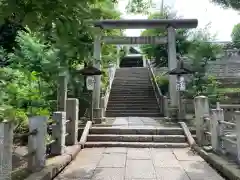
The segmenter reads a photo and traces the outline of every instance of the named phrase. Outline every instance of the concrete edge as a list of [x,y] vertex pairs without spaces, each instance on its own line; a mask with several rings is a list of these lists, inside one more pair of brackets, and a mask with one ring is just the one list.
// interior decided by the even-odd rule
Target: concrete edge
[[[30,174],[25,180],[48,180],[52,179],[58,175],[69,163],[75,159],[77,155],[81,150],[81,145],[77,144],[79,145],[75,145],[66,148],[66,153],[65,153],[62,155],[54,157],[53,163],[49,163],[49,165],[46,165],[41,171]],[[48,160],[51,161],[51,160],[52,159]]]
[[230,163],[228,162],[223,158],[214,154],[215,153],[209,153],[205,151],[200,147],[197,145],[190,132],[190,131],[185,122],[179,122],[184,131],[185,137],[186,135],[189,144],[191,148],[195,151],[208,163],[216,170],[220,173],[225,177],[231,180],[240,180],[240,170],[238,165],[236,164]]
[[83,132],[81,137],[80,142],[79,142],[82,147],[83,149],[84,147],[84,146],[87,140],[87,137],[89,133],[89,131],[92,126],[92,121],[87,121],[86,125]]

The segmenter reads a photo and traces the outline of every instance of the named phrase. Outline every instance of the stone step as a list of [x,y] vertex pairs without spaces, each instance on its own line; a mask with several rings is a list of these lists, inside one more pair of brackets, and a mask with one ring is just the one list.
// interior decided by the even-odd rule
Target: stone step
[[113,94],[118,94],[122,95],[127,94],[132,94],[137,95],[141,94],[145,95],[144,94],[148,95],[150,94],[154,94],[154,90],[152,89],[138,89],[132,90],[130,91],[125,88],[117,89],[112,88],[110,94],[112,93]]
[[113,111],[111,110],[117,110],[126,112],[126,111],[130,109],[134,111],[137,110],[147,110],[145,111],[151,110],[155,110],[159,111],[159,107],[157,105],[153,106],[149,106],[151,107],[145,105],[144,107],[144,105],[140,106],[130,106],[132,105],[127,106],[123,106],[111,105],[113,106],[109,106],[107,107],[107,111],[109,110]]
[[137,97],[127,96],[129,97],[123,96],[110,96],[109,99],[109,101],[119,101],[117,100],[122,101],[124,100],[129,101],[147,101],[145,100],[150,101],[154,101],[152,102],[156,101],[156,97],[148,97],[150,96],[140,97],[142,96]]
[[123,82],[118,81],[120,82],[113,83],[112,86],[113,87],[117,87],[115,88],[120,87],[122,86],[131,88],[134,87],[139,86],[137,87],[152,88],[152,84],[148,83],[133,83],[135,82],[130,83],[126,83],[122,81]]
[[[135,76],[129,75],[123,75],[123,76],[119,76],[115,76],[113,82],[115,81],[119,81],[118,80],[122,82],[122,81],[127,83],[131,82],[142,83],[147,83],[151,82],[150,78],[147,76],[140,76],[142,77],[137,76],[133,75]],[[126,77],[127,77],[127,79],[125,78]],[[124,76],[126,76],[125,77],[123,77]]]
[[120,89],[125,89],[128,88],[126,89],[141,90],[149,90],[154,88],[152,86],[142,85],[134,84],[130,86],[131,85],[118,84],[120,85],[112,85],[112,87],[110,88],[115,89],[113,88]]
[[150,100],[146,99],[132,100],[125,99],[119,100],[113,100],[109,99],[108,103],[111,104],[126,104],[124,103],[131,104],[146,104],[144,105],[151,104],[156,104],[157,106],[157,100],[155,99]]
[[89,142],[96,141],[100,141],[104,142],[108,141],[115,142],[156,142],[181,143],[185,143],[186,141],[186,137],[183,135],[127,135],[105,134],[100,134],[102,135],[96,134],[90,134],[89,136],[88,134],[87,141]]
[[138,148],[185,148],[190,146],[186,143],[162,143],[140,142],[142,143],[136,142],[86,142],[84,146],[87,148],[98,147],[121,147]]
[[112,89],[110,93],[110,97],[112,95],[119,95],[117,94],[124,96],[132,96],[130,95],[135,96],[145,96],[143,95],[147,96],[151,95],[155,96],[155,92],[153,90],[145,91],[146,92],[142,91],[137,91],[139,92],[133,91],[135,92],[127,91],[122,92],[124,91],[119,91]]
[[106,117],[162,117],[163,115],[159,113],[128,113],[124,112],[118,113],[114,113],[106,112]]
[[129,94],[125,94],[120,96],[115,94],[114,95],[110,95],[110,98],[120,98],[118,97],[126,99],[125,98],[127,99],[129,98],[133,99],[137,99],[142,98],[143,99],[148,98],[152,98],[156,99],[155,96],[145,95],[143,95],[139,96],[141,95]]
[[135,114],[142,113],[155,113],[153,114],[157,113],[155,114],[159,113],[159,110],[157,109],[151,109],[147,110],[135,109],[137,110],[132,109],[128,109],[124,111],[120,110],[107,109],[106,113],[112,113],[110,114],[115,113],[131,113]]
[[119,103],[115,104],[111,103],[113,104],[108,104],[107,107],[107,109],[114,108],[122,109],[126,108],[130,109],[128,108],[139,109],[147,109],[145,108],[153,109],[157,109],[159,108],[157,104],[156,103],[150,104],[149,103],[146,107],[146,104],[138,104],[124,103],[119,104],[121,103]]
[[92,127],[90,130],[89,134],[118,134],[125,135],[123,134],[134,135],[134,134],[137,135],[184,135],[183,129],[179,127],[168,127],[164,128],[158,127],[160,128],[138,127]]

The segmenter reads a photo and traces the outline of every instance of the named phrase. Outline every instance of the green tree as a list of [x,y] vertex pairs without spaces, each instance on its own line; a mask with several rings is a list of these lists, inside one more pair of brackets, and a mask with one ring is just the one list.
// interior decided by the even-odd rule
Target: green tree
[[[155,65],[159,67],[164,67],[168,66],[168,55],[167,44],[162,44],[158,45],[145,45],[141,46],[141,48],[143,52],[149,59],[153,58],[154,60]],[[178,54],[183,55],[187,53],[190,45],[189,41],[187,39],[189,32],[188,34],[188,30],[182,29],[178,29],[176,32],[176,50]],[[149,29],[144,31],[143,31],[141,35],[144,36],[167,36],[167,31],[164,29]],[[166,10],[162,13],[155,13],[150,15],[148,19],[166,19],[169,15],[170,14],[168,10]]]
[[215,101],[220,98],[217,90],[219,87],[219,83],[214,76],[207,74],[207,69],[209,65],[209,62],[214,61],[217,59],[219,54],[222,53],[222,47],[219,45],[208,42],[214,39],[213,38],[208,32],[208,28],[204,28],[204,29],[197,31],[195,31],[192,35],[190,40],[191,44],[187,56],[190,61],[191,67],[192,65],[192,70],[195,72],[189,82],[187,86],[187,90],[186,94],[192,98],[195,96],[200,95],[206,95],[211,99],[209,100]]
[[236,24],[233,28],[231,35],[232,41],[234,46],[238,48],[240,48],[240,24]]
[[222,6],[226,8],[231,8],[237,10],[239,10],[240,9],[240,5],[239,0],[210,0],[213,2]]

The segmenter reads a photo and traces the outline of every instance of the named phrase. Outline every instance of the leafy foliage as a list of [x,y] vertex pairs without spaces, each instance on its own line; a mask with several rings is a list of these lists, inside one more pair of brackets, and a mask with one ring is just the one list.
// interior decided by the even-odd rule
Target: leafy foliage
[[232,37],[232,41],[234,45],[236,48],[240,48],[240,23],[238,24],[236,24],[233,28],[231,36]]
[[[84,91],[84,77],[78,74],[78,66],[92,60],[93,40],[96,30],[89,25],[87,20],[98,19],[120,19],[120,12],[115,8],[116,2],[111,0],[69,1],[49,1],[45,0],[41,1],[32,1],[24,0],[20,1],[8,0],[3,0],[0,4],[0,19],[3,23],[0,29],[0,46],[4,49],[0,49],[0,58],[2,67],[0,70],[0,120],[11,120],[15,122],[19,128],[27,124],[27,117],[35,115],[49,115],[56,109],[57,89],[57,83],[58,75],[63,72],[67,72],[69,81],[68,87],[69,89],[68,96],[71,97],[79,98],[80,102],[80,110],[84,111],[88,105],[88,96]],[[102,53],[102,65],[104,68],[107,64],[116,60],[116,47],[103,44]],[[120,35],[123,33],[118,30],[108,30],[100,32],[105,35]],[[108,77],[102,76],[103,86],[103,92],[106,87]]]
[[240,4],[239,0],[210,0],[213,2],[222,6],[226,8],[232,8],[236,10],[239,10],[240,8]]
[[[153,59],[154,61],[155,66],[160,67],[164,67],[168,66],[168,55],[167,44],[162,44],[158,45],[145,45],[141,46],[142,51],[146,54],[149,59]],[[184,29],[178,29],[176,32],[176,50],[178,54],[183,55],[187,54],[190,43],[187,39],[188,35],[188,30]],[[164,29],[149,29],[144,31],[143,31],[141,35],[144,36],[167,36],[167,31]],[[170,14],[168,10],[167,9],[162,13],[155,13],[150,15],[148,19],[163,19],[167,18]]]
[[194,74],[187,85],[187,92],[186,94],[192,98],[195,96],[200,95],[207,95],[211,101],[215,101],[219,100],[220,96],[219,97],[218,89],[220,84],[216,79],[216,78],[212,76],[207,74],[207,68],[209,64],[210,61],[214,61],[216,60],[218,55],[222,52],[222,47],[216,44],[213,44],[206,41],[206,40],[210,40],[212,37],[207,33],[207,29],[203,29],[203,30],[196,31],[193,35],[191,41],[191,45],[189,49],[188,58],[190,61],[192,66],[192,70],[195,72]]

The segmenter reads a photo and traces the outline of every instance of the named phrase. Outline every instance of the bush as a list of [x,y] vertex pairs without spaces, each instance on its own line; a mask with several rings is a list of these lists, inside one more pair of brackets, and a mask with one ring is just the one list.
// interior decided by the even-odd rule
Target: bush
[[212,76],[208,75],[210,76],[200,77],[200,78],[196,76],[188,83],[187,84],[187,92],[186,90],[184,95],[188,98],[191,99],[192,99],[197,96],[203,95],[208,97],[211,104],[215,104],[217,102],[222,100],[226,98],[225,96],[221,95],[221,93],[219,93],[219,87],[220,83],[221,82],[217,81],[216,77]]
[[167,95],[167,94],[169,91],[169,80],[167,76],[162,75],[154,77],[156,78],[156,81],[159,87],[160,88],[163,95]]

